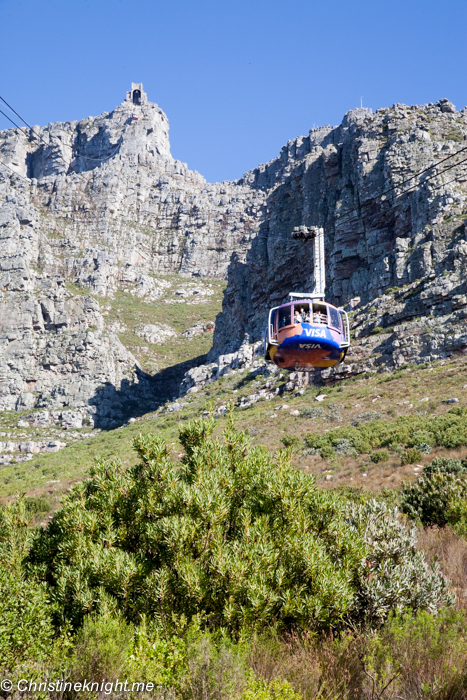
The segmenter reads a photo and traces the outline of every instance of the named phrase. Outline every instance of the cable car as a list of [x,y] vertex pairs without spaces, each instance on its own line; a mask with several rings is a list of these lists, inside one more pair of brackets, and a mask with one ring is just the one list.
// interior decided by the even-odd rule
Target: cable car
[[312,298],[313,295],[291,293],[289,302],[270,310],[265,340],[265,359],[286,370],[306,370],[330,367],[343,361],[350,343],[350,337],[348,316],[346,312],[320,299]]
[[288,302],[270,309],[264,342],[265,360],[287,370],[302,370],[309,371],[314,368],[324,368],[331,367],[343,361],[350,345],[350,333],[348,316],[344,309],[338,308],[324,301],[325,278],[324,261],[324,230],[313,227],[307,231],[314,239],[314,290],[310,293],[290,293]]

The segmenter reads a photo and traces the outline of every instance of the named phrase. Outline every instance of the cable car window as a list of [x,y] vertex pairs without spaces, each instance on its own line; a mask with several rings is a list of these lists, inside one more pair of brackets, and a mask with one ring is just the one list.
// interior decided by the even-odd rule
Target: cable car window
[[331,326],[339,330],[341,330],[341,317],[339,311],[335,308],[329,305],[328,310],[329,308],[330,326]]
[[317,324],[322,324],[327,325],[328,322],[327,309],[326,305],[321,303],[313,303],[312,323],[316,325]]
[[[302,302],[302,303],[294,305],[294,322],[310,322],[310,304],[307,302]],[[299,319],[297,319],[297,311],[299,315]]]
[[273,310],[271,314],[271,320],[270,322],[272,327],[271,331],[273,335],[277,333],[277,321],[278,317],[277,310]]
[[280,309],[279,314],[279,328],[285,327],[286,326],[291,325],[291,310],[292,308],[293,307],[290,306]]

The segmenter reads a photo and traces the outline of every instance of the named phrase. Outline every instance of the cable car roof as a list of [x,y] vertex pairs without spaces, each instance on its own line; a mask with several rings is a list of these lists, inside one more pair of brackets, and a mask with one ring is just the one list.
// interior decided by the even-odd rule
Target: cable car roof
[[[272,307],[272,309],[278,309],[302,303],[308,303],[319,304],[331,307],[337,309],[337,307],[330,303],[322,300],[314,298],[311,294],[310,296],[303,296],[298,300],[286,302],[276,307]],[[288,295],[291,296],[293,295]]]

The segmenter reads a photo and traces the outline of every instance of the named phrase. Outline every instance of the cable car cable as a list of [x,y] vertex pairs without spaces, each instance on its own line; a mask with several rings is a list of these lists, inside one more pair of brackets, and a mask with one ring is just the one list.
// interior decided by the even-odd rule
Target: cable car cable
[[0,163],[5,167],[12,173],[18,177],[26,181],[30,186],[31,182],[30,178],[28,178],[20,174],[15,171],[6,163],[1,159],[0,158]]
[[[24,130],[24,127],[22,127],[17,124],[6,114],[0,109],[0,113],[2,114],[24,134],[29,141],[31,136]],[[25,122],[19,115],[17,115],[31,130],[33,135],[39,138],[46,147],[51,147],[51,145],[46,143],[40,134],[37,134],[32,127]],[[65,160],[62,154],[59,152],[58,154],[68,169],[69,165]],[[4,99],[0,97],[8,106],[11,110],[17,114]]]
[[[364,202],[360,207],[368,206],[371,201],[378,199],[393,191],[398,187],[402,187],[416,177],[420,176],[462,152],[467,151],[467,146],[460,149],[455,153],[447,156],[438,162],[422,170],[395,186],[384,191],[378,195]],[[45,143],[40,135],[36,133],[31,125],[0,95],[0,98],[4,103],[22,122],[32,130],[33,134],[39,137],[45,145],[51,145]],[[103,159],[80,155],[74,156],[76,157],[94,161],[104,161],[115,155],[112,154],[104,159]],[[0,110],[1,113],[12,123],[18,128],[22,129],[2,111]],[[355,208],[341,217],[347,216],[354,211],[359,211]],[[63,145],[73,150],[73,147],[67,144],[61,144]],[[115,153],[119,146],[118,145],[114,153]]]
[[[400,183],[365,201],[360,206],[332,219],[330,223],[335,223],[347,218],[354,212],[358,212],[375,201],[403,186],[415,178],[420,176],[463,152],[467,151],[467,146],[447,156],[437,163],[433,164],[404,180]],[[31,125],[0,95],[0,100],[27,126],[31,129],[33,134],[39,138],[47,147],[51,146],[44,141],[41,135],[36,133]],[[77,154],[73,157],[100,162],[104,162],[112,157],[118,150],[120,143],[116,148],[114,152],[105,158],[93,158]],[[439,173],[435,173],[424,180],[426,182],[463,163],[465,159],[449,167],[444,169]],[[0,109],[0,113],[4,115],[14,126],[22,131],[29,138],[24,129],[14,122],[14,121]],[[396,198],[408,193],[423,183],[418,183],[397,196]],[[349,220],[348,223],[355,221],[360,221],[366,217],[358,216]],[[62,145],[68,147],[73,151],[73,146],[63,143]],[[59,154],[65,164],[69,167],[61,154]],[[273,238],[270,236],[262,236],[265,238]],[[285,240],[294,240],[290,239],[284,237]],[[261,237],[257,235],[255,238]]]
[[[51,147],[51,143],[47,144],[41,135],[34,131],[34,128],[19,115],[0,94],[0,99],[10,108],[19,119],[30,128],[34,136],[40,139],[45,146]],[[117,144],[116,148],[109,156],[102,158],[94,158],[87,156],[73,154],[73,158],[81,158],[87,160],[98,162],[105,162],[115,155],[121,144]],[[7,115],[1,110],[0,111],[3,115],[29,138],[28,134]],[[62,142],[61,146],[70,148],[73,153],[74,147]],[[71,166],[64,159],[60,152],[60,156],[67,167]],[[61,129],[61,133],[68,133]]]
[[[464,159],[443,169],[443,170],[438,173],[434,173],[426,178],[424,180],[422,183],[417,183],[399,194],[392,198],[392,201],[401,197],[427,182],[430,181],[436,177],[443,175],[443,174],[467,161],[467,158]],[[337,217],[333,220],[333,223],[338,222],[345,218],[347,218],[348,214],[347,214]],[[350,219],[347,223],[365,218],[366,217],[354,217]],[[438,189],[445,183],[441,183],[440,185],[433,189]],[[384,196],[383,193],[380,197]],[[461,149],[466,151],[467,149]]]
[[[437,163],[434,164],[417,173],[398,184],[367,200],[360,205],[360,207],[356,207],[345,213],[340,216],[335,217],[328,223],[335,223],[345,219],[355,212],[359,212],[364,207],[386,195],[394,191],[398,188],[403,186],[415,178],[420,176],[463,152],[467,151],[467,146],[466,146],[451,154]],[[443,169],[440,173],[435,173],[423,181],[426,182],[432,179],[438,175],[441,175],[454,167],[461,164],[466,161],[464,159],[453,165],[448,168]],[[397,196],[398,197],[411,191],[423,183],[418,183]],[[366,218],[363,216],[353,217],[348,223]]]
[[[434,173],[423,181],[423,183],[418,183],[409,188],[392,199],[397,199],[401,197],[427,182],[442,175],[446,172],[467,162],[467,158],[466,158],[444,169],[438,173]],[[254,238],[279,239],[293,241],[298,241],[301,239],[295,239],[284,236],[269,236],[259,235]],[[347,214],[339,217],[335,217],[325,224],[329,225],[338,222],[347,217]],[[362,216],[352,218],[346,223],[351,223],[354,221],[362,221],[368,218],[369,215],[362,214]],[[433,187],[434,191],[458,179],[457,176],[447,183],[441,183]],[[359,211],[356,208],[355,211]]]
[[0,98],[15,115],[27,126],[31,129],[33,129],[33,127],[21,117],[21,115],[17,113],[11,105],[1,96],[0,97]]
[[4,112],[0,109],[0,113],[4,116],[17,128],[28,137],[29,136],[24,130],[24,128],[18,125]]
[[[403,186],[415,178],[420,176],[461,153],[467,151],[467,146],[466,146],[452,154],[432,165],[417,173],[398,184],[369,199],[362,203],[361,208],[368,206],[371,202],[384,196],[394,191],[398,188]],[[358,207],[343,214],[340,218],[344,218],[351,214],[354,211],[358,211]]]

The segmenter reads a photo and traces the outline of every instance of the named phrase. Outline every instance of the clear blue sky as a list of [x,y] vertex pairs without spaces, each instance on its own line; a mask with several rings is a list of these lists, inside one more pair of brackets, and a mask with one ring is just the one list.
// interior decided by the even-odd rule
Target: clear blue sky
[[[212,181],[237,178],[257,164],[272,159],[289,139],[306,134],[313,125],[338,124],[345,112],[361,104],[375,109],[397,103],[420,104],[448,97],[459,109],[467,105],[467,0],[333,0],[18,0],[0,0],[0,92],[30,124],[46,124],[52,121],[73,120],[109,111],[123,100],[131,82],[142,82],[150,100],[155,102],[168,114],[173,155]],[[0,128],[8,128],[8,122],[0,114]]]

